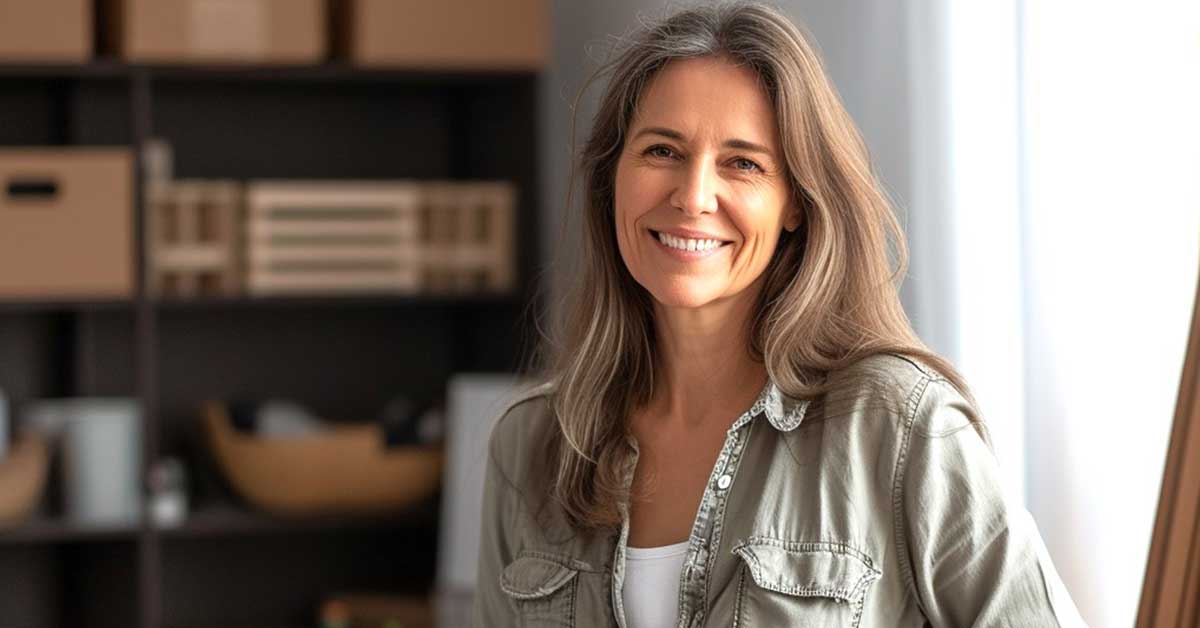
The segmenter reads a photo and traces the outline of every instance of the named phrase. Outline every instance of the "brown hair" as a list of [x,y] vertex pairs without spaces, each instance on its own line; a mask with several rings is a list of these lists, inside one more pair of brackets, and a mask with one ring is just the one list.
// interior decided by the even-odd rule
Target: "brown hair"
[[[899,353],[917,358],[945,376],[975,406],[965,381],[948,361],[931,351],[915,334],[899,300],[897,286],[907,267],[907,247],[891,203],[873,172],[867,148],[825,72],[817,52],[795,24],[776,9],[756,3],[734,2],[686,9],[645,27],[591,79],[610,76],[578,165],[584,181],[582,237],[578,250],[580,274],[572,280],[554,342],[541,348],[552,385],[550,399],[560,427],[550,443],[552,494],[575,529],[609,529],[620,525],[620,505],[628,499],[625,475],[632,451],[627,440],[627,416],[651,398],[656,355],[650,295],[631,277],[618,252],[614,219],[614,183],[616,167],[639,96],[657,71],[672,60],[718,55],[755,70],[774,107],[794,200],[804,216],[799,229],[783,232],[768,267],[760,299],[751,322],[752,355],[763,360],[768,374],[787,396],[814,399],[829,391],[825,375],[876,353]],[[896,268],[889,259],[889,242],[896,247]]]

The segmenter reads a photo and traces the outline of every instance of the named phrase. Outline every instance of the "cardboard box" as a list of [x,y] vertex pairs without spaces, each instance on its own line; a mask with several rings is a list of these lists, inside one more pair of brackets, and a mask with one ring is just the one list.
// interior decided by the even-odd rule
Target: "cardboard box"
[[104,15],[108,50],[129,61],[152,63],[314,63],[325,60],[328,48],[326,4],[324,0],[106,0]]
[[129,149],[103,148],[0,148],[0,299],[13,300],[115,298],[127,298],[133,295],[132,244],[132,155]]
[[87,61],[93,54],[93,13],[91,0],[0,0],[0,61],[13,63],[26,62],[48,62],[71,63]]
[[338,55],[358,65],[403,67],[423,69],[505,70],[537,70],[545,66],[549,39],[549,15],[546,0],[446,0],[435,2],[424,0],[334,0],[335,39]]

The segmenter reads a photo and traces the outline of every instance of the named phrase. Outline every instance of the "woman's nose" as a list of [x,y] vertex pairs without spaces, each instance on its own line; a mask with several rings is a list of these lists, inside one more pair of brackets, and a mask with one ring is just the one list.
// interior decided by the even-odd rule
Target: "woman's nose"
[[685,168],[681,170],[681,176],[678,184],[672,194],[671,202],[673,206],[692,216],[715,212],[718,208],[717,197],[717,174],[712,165],[700,160],[694,160]]

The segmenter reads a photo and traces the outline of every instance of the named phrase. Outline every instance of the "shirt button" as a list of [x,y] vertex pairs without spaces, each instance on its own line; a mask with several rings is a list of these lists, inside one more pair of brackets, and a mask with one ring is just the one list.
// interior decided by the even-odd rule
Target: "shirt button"
[[732,482],[732,477],[728,474],[724,474],[718,478],[717,484],[718,488],[722,490],[726,489],[730,486]]

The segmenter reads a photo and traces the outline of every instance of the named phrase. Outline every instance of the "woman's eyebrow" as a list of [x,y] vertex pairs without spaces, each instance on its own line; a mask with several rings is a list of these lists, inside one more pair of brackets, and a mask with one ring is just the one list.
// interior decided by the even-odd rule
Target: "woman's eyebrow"
[[[723,145],[728,148],[743,150],[761,153],[769,156],[773,156],[773,152],[765,146],[746,140],[734,138],[726,140]],[[645,135],[656,135],[682,142],[686,139],[684,135],[678,131],[665,127],[646,127],[637,132],[632,139],[637,139]]]

